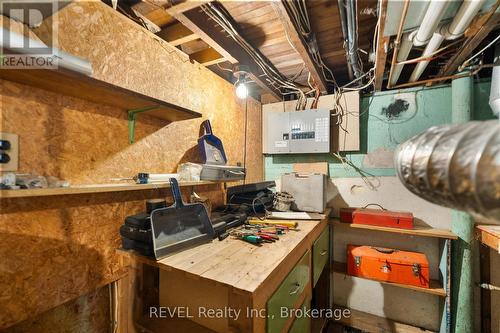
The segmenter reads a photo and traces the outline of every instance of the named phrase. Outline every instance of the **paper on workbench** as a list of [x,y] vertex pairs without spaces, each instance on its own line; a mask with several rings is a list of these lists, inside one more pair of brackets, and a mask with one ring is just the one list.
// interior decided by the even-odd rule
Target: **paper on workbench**
[[275,219],[281,219],[300,220],[319,220],[324,218],[325,217],[321,214],[317,213],[299,212],[271,212],[271,214],[266,218]]

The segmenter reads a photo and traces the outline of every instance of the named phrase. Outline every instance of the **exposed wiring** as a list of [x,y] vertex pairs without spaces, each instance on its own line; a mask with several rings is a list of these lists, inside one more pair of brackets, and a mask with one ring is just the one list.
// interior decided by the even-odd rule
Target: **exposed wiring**
[[[458,40],[445,46],[429,54],[425,57],[419,57],[395,63],[398,65],[402,65],[414,63],[424,61],[429,61],[434,59],[438,57],[432,57],[436,55],[437,55],[451,47],[459,43],[462,43],[462,40]],[[439,56],[446,54],[444,53]]]
[[377,190],[377,188],[381,186],[380,180],[378,177],[362,169],[357,166],[351,161],[344,156],[340,155],[340,153],[338,152],[333,152],[332,155],[333,156],[338,160],[346,167],[348,166],[352,168],[359,174],[366,185],[372,190]]
[[219,69],[220,69],[224,71],[227,71],[232,73],[234,71],[231,69],[222,67],[218,62],[216,65]]
[[500,38],[500,33],[496,38],[483,48],[471,57],[465,61],[464,62],[459,68],[459,72],[463,70],[466,66],[467,67],[470,62],[481,54],[487,49],[496,43]]
[[304,93],[299,86],[282,75],[261,53],[245,40],[238,31],[230,16],[223,7],[216,3],[201,4],[201,9],[215,22],[224,29],[225,32],[238,43],[257,64],[264,74],[266,82],[271,86],[280,91],[281,94],[288,92],[291,90],[295,92],[298,98],[297,108],[304,108],[307,101]]

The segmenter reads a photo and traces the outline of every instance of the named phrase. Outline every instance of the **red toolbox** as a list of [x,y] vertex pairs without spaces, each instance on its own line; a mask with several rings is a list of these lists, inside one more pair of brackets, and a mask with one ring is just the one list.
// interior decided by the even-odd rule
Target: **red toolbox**
[[354,276],[370,279],[416,286],[429,288],[429,265],[426,255],[422,253],[403,251],[394,249],[365,246],[348,245],[347,250],[347,274]]
[[340,221],[343,222],[357,224],[373,225],[378,226],[406,229],[413,229],[413,214],[408,212],[404,212],[390,211],[385,209],[355,208],[350,207],[348,208],[340,208],[339,211]]

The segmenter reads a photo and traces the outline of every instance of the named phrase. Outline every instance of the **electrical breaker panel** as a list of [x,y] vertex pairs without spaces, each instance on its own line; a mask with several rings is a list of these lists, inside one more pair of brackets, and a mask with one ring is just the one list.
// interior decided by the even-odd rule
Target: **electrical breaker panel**
[[326,109],[308,109],[310,110],[278,112],[274,111],[263,112],[263,153],[272,154],[316,153],[326,153],[330,152],[330,110]]

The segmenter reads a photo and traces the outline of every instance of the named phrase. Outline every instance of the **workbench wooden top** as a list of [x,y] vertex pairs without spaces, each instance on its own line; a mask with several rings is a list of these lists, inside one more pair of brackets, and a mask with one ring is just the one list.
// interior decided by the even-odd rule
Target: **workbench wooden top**
[[290,266],[295,264],[312,244],[328,224],[328,219],[324,218],[323,220],[298,220],[298,231],[289,231],[286,235],[280,236],[280,240],[273,243],[265,243],[260,246],[255,245],[236,239],[231,236],[222,241],[214,240],[209,243],[185,250],[158,261],[135,254],[131,251],[119,250],[130,258],[167,270],[179,270],[197,277],[208,279],[245,291],[254,292],[266,282],[282,279],[289,272]]

